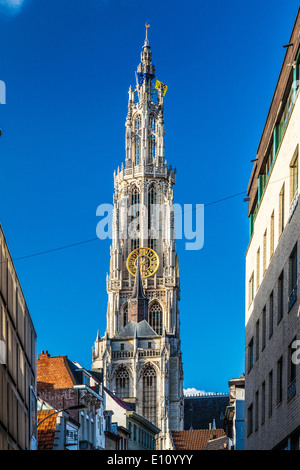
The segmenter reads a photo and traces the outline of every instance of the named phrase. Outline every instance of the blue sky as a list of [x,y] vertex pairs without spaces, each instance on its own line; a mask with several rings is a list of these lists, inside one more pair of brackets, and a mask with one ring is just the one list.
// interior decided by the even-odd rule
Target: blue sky
[[[299,4],[293,0],[287,4],[277,0],[216,1],[212,2],[197,1],[75,0],[39,0],[9,1],[0,0],[0,79],[7,84],[7,104],[1,106],[0,123],[3,133],[0,142],[1,173],[0,194],[0,221],[14,258],[94,238],[97,224],[96,209],[100,203],[112,203],[113,187],[113,171],[124,162],[125,123],[129,84],[135,85],[135,75],[145,34],[145,22],[150,23],[149,34],[157,78],[169,86],[165,101],[166,154],[167,163],[177,167],[176,203],[209,203],[246,190],[256,152],[285,52],[282,46],[288,42]],[[178,242],[181,283],[181,331],[184,372],[184,387],[213,392],[227,392],[228,380],[244,373],[244,270],[248,236],[247,204],[242,195],[205,207],[205,238],[203,250],[185,251],[184,241]],[[89,369],[92,360],[91,351],[98,329],[101,335],[105,332],[107,298],[105,277],[109,267],[109,240],[93,242],[14,262],[38,336],[37,351],[48,350],[51,355],[66,355]]]

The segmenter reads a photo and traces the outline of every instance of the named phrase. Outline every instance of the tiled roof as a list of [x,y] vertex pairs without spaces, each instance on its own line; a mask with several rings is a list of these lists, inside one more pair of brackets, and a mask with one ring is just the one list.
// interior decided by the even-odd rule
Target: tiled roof
[[208,441],[214,436],[217,438],[224,436],[226,436],[224,429],[203,429],[201,430],[194,430],[176,431],[172,431],[172,437],[174,445],[175,450],[203,450]]
[[73,388],[74,385],[76,385],[76,381],[72,372],[70,366],[67,356],[61,356],[51,357],[46,350],[46,352],[42,351],[38,358],[37,363],[37,388],[57,389],[68,388]]
[[56,410],[51,409],[51,410],[38,411],[38,424],[44,419],[46,420],[38,426],[38,450],[52,450],[53,448],[54,439],[56,427],[57,414],[53,414],[55,415],[46,418]]

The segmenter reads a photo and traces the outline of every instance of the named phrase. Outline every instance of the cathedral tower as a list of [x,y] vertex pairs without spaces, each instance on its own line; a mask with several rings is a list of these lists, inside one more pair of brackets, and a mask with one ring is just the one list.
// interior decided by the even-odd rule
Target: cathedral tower
[[161,429],[157,445],[158,449],[168,449],[170,430],[183,430],[183,375],[181,354],[179,308],[180,289],[178,265],[174,232],[173,189],[177,172],[168,166],[165,159],[163,106],[166,87],[155,79],[155,72],[146,27],[146,37],[141,54],[141,61],[137,68],[135,89],[129,88],[128,112],[126,120],[126,162],[114,175],[114,201],[112,244],[110,254],[110,272],[107,278],[108,303],[107,312],[107,327],[104,337],[97,336],[93,350],[93,369],[102,369],[104,384],[118,396],[132,405],[138,413],[144,416]]

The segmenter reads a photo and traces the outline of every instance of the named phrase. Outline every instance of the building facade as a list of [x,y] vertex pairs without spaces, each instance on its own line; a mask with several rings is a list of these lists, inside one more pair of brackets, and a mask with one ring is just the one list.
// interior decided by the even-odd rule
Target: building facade
[[141,54],[141,61],[136,72],[137,82],[135,90],[130,86],[129,93],[128,112],[126,120],[126,161],[114,176],[114,197],[113,228],[109,276],[107,280],[108,303],[107,314],[107,328],[104,337],[97,336],[93,351],[93,369],[102,369],[104,385],[126,401],[130,401],[137,411],[161,430],[158,448],[168,448],[168,438],[171,429],[183,429],[183,376],[180,337],[179,303],[180,293],[179,275],[174,232],[173,191],[176,174],[167,164],[165,157],[163,112],[166,87],[160,82],[154,82],[155,71],[147,35]]
[[300,54],[300,15],[298,11],[278,80],[259,145],[248,188],[250,229],[250,240],[246,255],[246,323],[245,418],[245,449],[299,449],[300,427],[300,378],[298,344],[300,336],[299,297],[298,286],[300,235],[300,216],[298,183],[299,175],[298,157],[300,138],[299,128],[300,120],[299,80]]
[[67,411],[71,418],[79,424],[78,437],[78,446],[79,450],[105,450],[104,422],[104,417],[103,394],[100,380],[95,376],[75,362],[70,361],[66,356],[57,356],[51,357],[48,351],[42,351],[37,360],[37,391],[39,400],[47,403],[59,411]]
[[209,429],[215,422],[215,426],[219,429],[224,428],[224,422],[225,412],[229,402],[229,395],[226,393],[201,393],[197,394],[193,394],[185,395],[184,400],[184,430]]
[[36,391],[36,333],[9,251],[1,226],[0,227],[0,450],[33,450],[37,448],[37,414]]
[[228,445],[229,450],[244,450],[244,435],[245,429],[244,425],[245,395],[245,377],[244,375],[238,378],[234,378],[229,381],[229,404],[226,409],[224,423],[224,427],[226,434],[229,438]]
[[104,386],[105,412],[107,414],[112,412],[110,422],[114,421],[116,423],[116,427],[128,430],[128,437],[126,441],[126,448],[124,444],[118,447],[119,449],[138,450],[154,450],[156,443],[156,437],[161,430],[158,428],[145,418],[134,411],[125,402],[115,395]]

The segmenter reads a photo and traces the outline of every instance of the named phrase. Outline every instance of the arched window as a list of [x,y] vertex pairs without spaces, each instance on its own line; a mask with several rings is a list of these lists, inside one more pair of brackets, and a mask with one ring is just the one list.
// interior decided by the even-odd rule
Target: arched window
[[141,120],[140,116],[139,115],[135,120],[135,130],[134,145],[135,165],[137,165],[140,163],[141,149],[141,140],[140,136]]
[[156,120],[154,115],[152,113],[150,116],[150,126],[151,132],[149,138],[149,152],[150,162],[152,162],[156,154],[156,139],[155,135],[156,131]]
[[144,371],[142,377],[142,415],[152,423],[156,425],[157,421],[157,379],[155,370],[152,366],[148,366]]
[[149,140],[149,150],[150,162],[152,162],[156,154],[156,139],[154,135],[150,135]]
[[136,186],[133,186],[132,190],[131,191],[131,205],[134,205],[139,204],[140,200],[140,197],[138,189]]
[[156,226],[155,221],[156,221],[155,217],[156,213],[156,193],[154,185],[152,184],[148,190],[148,224],[149,244],[149,248],[155,249],[150,245],[150,244],[155,245],[154,241],[155,235]]
[[129,398],[130,396],[129,374],[125,367],[121,367],[117,372],[116,379],[116,395],[120,398]]
[[129,233],[130,236],[132,236],[131,243],[131,251],[139,247],[139,224],[137,219],[137,221],[133,221],[133,220],[138,218],[138,214],[140,201],[140,196],[138,188],[134,185],[130,193],[130,206],[131,204],[130,212],[129,221],[131,229],[133,233]]
[[156,130],[156,120],[154,115],[152,113],[150,116],[150,127],[151,129],[155,134]]
[[149,324],[158,335],[162,335],[162,308],[160,304],[156,301],[150,306],[149,313]]

